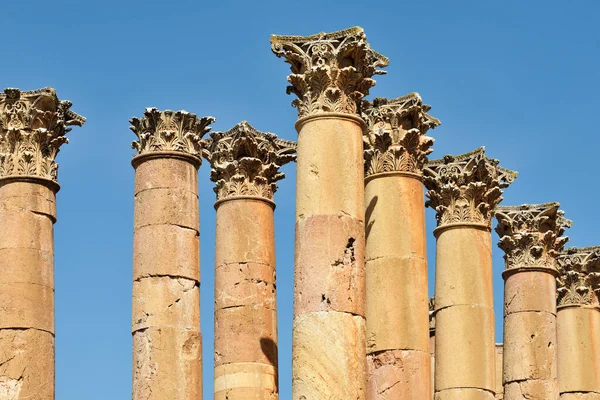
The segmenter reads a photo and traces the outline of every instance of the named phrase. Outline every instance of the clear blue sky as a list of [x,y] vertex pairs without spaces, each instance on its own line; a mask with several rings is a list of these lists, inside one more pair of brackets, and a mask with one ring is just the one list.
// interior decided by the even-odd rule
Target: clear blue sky
[[[303,35],[361,25],[374,49],[391,58],[387,76],[379,76],[371,96],[395,97],[417,90],[443,124],[431,134],[436,138],[434,159],[448,153],[463,153],[485,144],[489,155],[500,159],[503,166],[520,171],[520,178],[505,192],[505,204],[559,201],[575,224],[569,231],[572,246],[598,245],[598,174],[600,66],[599,4],[594,1],[474,1],[470,2],[264,1],[244,2],[218,1],[42,1],[2,1],[0,86],[27,89],[54,86],[61,98],[73,101],[73,110],[89,118],[85,126],[70,133],[71,142],[60,153],[58,220],[55,229],[56,259],[57,400],[124,400],[131,397],[131,279],[133,204],[132,134],[128,129],[128,118],[141,115],[145,106],[183,110],[216,117],[215,130],[225,130],[245,119],[258,129],[295,140],[296,111],[289,105],[293,98],[285,94],[287,65],[270,53],[269,35],[273,33]],[[281,399],[290,399],[295,165],[282,168],[287,174],[274,198],[277,203],[276,218],[280,349]],[[214,195],[207,162],[200,169],[201,217],[202,327],[204,338],[204,377],[206,400],[212,397],[212,357],[214,229]],[[503,260],[501,250],[494,247],[494,269],[498,338],[501,342]],[[430,271],[434,271],[435,240],[428,234]],[[428,209],[428,231],[434,228],[433,212]]]

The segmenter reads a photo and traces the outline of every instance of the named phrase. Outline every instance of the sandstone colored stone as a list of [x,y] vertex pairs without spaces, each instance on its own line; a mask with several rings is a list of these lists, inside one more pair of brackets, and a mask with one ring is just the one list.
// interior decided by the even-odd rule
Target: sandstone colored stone
[[495,389],[495,344],[489,340],[494,337],[494,314],[493,309],[470,305],[462,305],[441,309],[436,312],[436,354],[435,377],[436,393],[445,389],[462,388],[479,388],[493,394]]
[[137,165],[134,187],[134,194],[138,194],[145,190],[158,189],[176,189],[198,194],[197,168],[189,160],[176,158],[166,156],[163,158],[152,158]]
[[200,300],[199,285],[197,281],[183,278],[171,277],[152,277],[133,282],[132,332],[134,332],[152,327],[158,328],[165,327],[179,328],[193,330],[199,330],[200,322],[198,309]]
[[586,393],[567,393],[561,394],[560,399],[561,400],[600,400],[600,393],[584,392]]
[[438,392],[436,391],[434,398],[436,400],[495,400],[494,393],[489,391],[473,388],[457,388],[453,389],[448,389]]
[[505,300],[504,311],[506,316],[515,312],[530,311],[538,311],[556,314],[556,280],[554,276],[547,272],[531,271],[512,274],[506,278],[505,289]]
[[215,302],[219,304],[222,309],[243,306],[250,306],[256,308],[263,308],[267,310],[276,310],[276,283],[275,270],[271,265],[251,263],[235,263],[233,264],[226,264],[216,268],[216,278],[220,283],[219,288],[215,288]]
[[[0,240],[0,249],[10,248],[23,249],[35,249],[51,253],[53,253],[53,221],[46,216],[33,213],[35,212],[25,211],[4,211],[0,212],[0,232],[10,232],[10,234],[4,235]],[[19,226],[19,230],[14,228]]]
[[392,350],[379,353],[367,354],[367,399],[411,399],[418,400],[432,398],[432,386],[425,384],[431,381],[430,356],[428,352],[409,350]]
[[[138,228],[134,232],[133,263],[134,267],[133,276],[134,280],[155,276],[180,277],[200,282],[200,260],[199,247],[199,231],[175,225],[164,225],[149,225]],[[158,247],[156,243],[162,243]]]
[[3,271],[0,275],[0,284],[25,283],[33,284],[43,286],[53,289],[54,286],[53,253],[29,248],[5,248],[0,250],[0,271]]
[[135,196],[134,207],[134,227],[135,229],[149,225],[157,225],[161,224],[176,225],[195,230],[199,230],[198,196],[190,191],[172,188],[160,188],[142,191]]
[[294,302],[295,316],[303,313],[329,310],[349,313],[361,316],[365,316],[365,280],[364,257],[364,227],[362,221],[343,215],[322,215],[298,220],[296,226],[296,248]]
[[504,390],[504,399],[558,399],[556,384],[557,383],[546,380],[541,380],[529,379],[524,381],[505,383]]
[[27,182],[12,181],[9,183],[0,182],[0,190],[2,194],[0,197],[0,211],[21,211],[28,210],[37,214],[48,216],[52,221],[56,221],[56,196],[54,190],[42,183],[38,184]]
[[364,318],[347,313],[332,311],[303,313],[294,317],[293,330],[294,336],[292,354],[292,400],[327,399],[364,399],[366,395],[366,373],[365,322]]
[[[215,265],[219,267],[224,264],[235,263],[259,263],[275,266],[275,244],[273,213],[273,207],[270,203],[260,200],[253,200],[239,199],[222,202],[218,207],[216,221],[216,242]],[[233,234],[234,229],[237,234]]]
[[561,394],[561,400],[568,392],[592,392],[600,396],[600,312],[597,308],[589,307],[562,307],[558,309],[557,320],[557,341],[558,353],[557,357],[558,365],[559,390]]
[[226,364],[215,367],[215,378],[214,387],[215,393],[214,400],[242,399],[273,400],[278,399],[277,369],[270,365],[249,362],[243,363]]
[[27,283],[11,283],[7,284],[0,284],[0,329],[25,328],[33,328],[47,332],[54,333],[54,292],[53,288]]
[[556,385],[557,366],[556,361],[556,319],[554,315],[546,312],[520,312],[505,316],[504,325],[504,335],[503,374],[505,384],[517,381],[534,380],[545,380],[549,382],[547,386]]
[[496,344],[495,370],[496,372],[496,389],[495,391],[496,395],[496,399],[503,399],[504,395],[503,376],[503,344]]
[[0,399],[9,400],[33,399],[40,400],[54,400],[54,364],[55,360],[54,353],[54,336],[50,333],[34,329],[0,329]]
[[136,332],[133,336],[133,400],[158,400],[169,399],[196,400],[202,398],[202,341],[198,328],[187,329],[161,326],[144,329]]
[[[493,309],[492,265],[491,236],[488,230],[464,227],[444,230],[438,235],[436,250],[436,271],[435,304],[436,310],[456,305],[476,305]],[[494,345],[493,341],[488,346]]]

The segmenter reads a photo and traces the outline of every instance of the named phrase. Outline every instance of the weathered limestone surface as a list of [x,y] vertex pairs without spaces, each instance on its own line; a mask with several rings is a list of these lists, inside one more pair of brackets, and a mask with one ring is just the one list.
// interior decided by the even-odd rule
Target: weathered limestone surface
[[435,399],[493,399],[496,390],[495,375],[495,340],[492,282],[491,232],[491,220],[495,206],[502,200],[502,190],[514,180],[516,173],[498,166],[498,161],[486,157],[483,148],[458,156],[446,156],[440,160],[429,162],[424,171],[424,179],[429,199],[426,205],[435,209],[438,226],[434,232],[437,239],[436,257],[435,312]]
[[557,300],[558,310],[557,316],[558,374],[559,389],[561,400],[590,399],[600,399],[600,341],[600,246],[580,248],[570,248],[562,253],[558,258],[560,273],[557,280],[558,294]]
[[495,363],[496,377],[496,399],[504,399],[503,372],[503,344],[498,344],[497,342],[496,347],[496,359]]
[[360,117],[360,100],[375,83],[371,76],[381,72],[376,69],[388,65],[388,60],[371,49],[361,28],[352,28],[347,30],[304,37],[296,36],[271,36],[272,49],[277,56],[284,57],[291,66],[288,91],[299,96],[292,104],[298,108],[299,121],[295,124],[299,134],[297,176],[295,274],[292,379],[292,399],[297,400],[322,399],[366,399],[366,368],[365,311],[363,142],[362,138],[364,123]]
[[435,308],[435,298],[433,297],[429,299],[429,335],[430,341],[429,341],[431,361],[431,375],[430,373],[431,381],[431,394],[430,398],[434,399],[435,387],[435,383],[434,379],[435,373],[435,316],[434,312]]
[[56,219],[57,166],[55,159],[61,145],[68,142],[65,136],[72,125],[81,126],[86,120],[70,110],[71,102],[59,100],[54,89],[47,88],[23,93],[17,89],[6,89],[0,96],[0,399],[13,400],[29,399],[44,400],[54,400],[55,361],[54,356],[54,253],[53,226]]
[[504,397],[512,400],[528,398],[558,399],[558,389],[556,353],[556,293],[557,257],[569,238],[561,236],[572,223],[565,219],[558,203],[514,206],[499,206],[496,211],[498,222],[496,230],[500,237],[499,247],[505,251],[506,270],[502,273],[505,283],[503,369]]
[[295,143],[279,139],[273,134],[259,132],[244,121],[227,132],[211,134],[211,138],[206,141],[204,155],[211,164],[211,178],[216,184],[217,201],[216,206],[215,305],[215,374],[214,399],[258,399],[273,400],[278,398],[278,360],[277,335],[276,281],[273,195],[277,187],[276,182],[284,177],[278,168],[295,159]]
[[208,126],[215,119],[198,117],[184,111],[177,112],[146,109],[143,119],[131,119],[132,129],[139,139],[132,144],[139,154],[131,161],[135,169],[134,208],[133,299],[132,329],[133,339],[133,400],[194,400],[202,398],[202,343],[200,329],[199,215],[198,202],[197,170],[201,162],[201,137],[209,130]]
[[365,136],[366,275],[367,365],[367,399],[395,398],[410,399],[424,399],[430,397],[431,370],[429,348],[429,326],[427,268],[424,202],[422,171],[434,139],[425,136],[428,129],[436,127],[440,122],[426,113],[431,107],[423,104],[419,94],[413,93],[395,100],[375,99],[373,104],[367,103],[363,115],[368,127],[368,132]]

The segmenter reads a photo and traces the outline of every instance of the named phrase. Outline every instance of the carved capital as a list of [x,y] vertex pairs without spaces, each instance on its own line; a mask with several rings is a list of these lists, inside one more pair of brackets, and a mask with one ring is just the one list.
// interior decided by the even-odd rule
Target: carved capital
[[387,58],[372,50],[367,42],[363,29],[359,27],[355,27],[331,33],[321,33],[309,36],[287,36],[271,35],[271,50],[279,57],[284,57],[291,66],[291,74],[287,77],[290,84],[287,89],[288,94],[293,93],[299,97],[291,103],[298,109],[299,118],[322,113],[334,112],[338,113],[359,114],[360,101],[375,84],[372,75],[386,73],[376,68],[387,66],[389,62]]
[[80,126],[85,123],[86,119],[70,110],[72,102],[59,100],[55,90],[50,88],[22,92],[18,89],[9,88],[0,94],[0,178],[19,176],[37,177],[57,181],[58,165],[55,160],[61,146],[69,141],[65,136],[70,130],[69,126]]
[[205,142],[203,155],[211,163],[211,180],[216,183],[215,190],[218,200],[236,196],[257,196],[272,200],[273,195],[277,188],[276,182],[284,178],[284,174],[279,171],[280,167],[296,159],[296,143],[281,139],[271,133],[264,133],[257,130],[244,120],[226,132],[213,132]]
[[142,118],[133,117],[129,122],[133,125],[129,128],[136,134],[139,140],[132,143],[132,148],[137,149],[139,155],[155,152],[180,152],[195,157],[201,163],[202,149],[202,138],[210,129],[209,125],[216,121],[214,117],[198,117],[194,114],[186,111],[173,111],[169,110],[161,111],[155,108],[147,108]]
[[599,306],[600,292],[600,246],[593,246],[582,248],[572,247],[561,253],[558,257],[558,263],[559,275],[557,279],[557,306]]
[[514,206],[498,206],[495,213],[498,223],[496,230],[500,237],[500,241],[498,245],[505,253],[504,257],[507,269],[518,268],[541,268],[556,269],[556,259],[569,239],[563,235],[566,228],[571,227],[571,221],[564,218],[564,212],[559,210],[560,204],[554,203]]
[[426,195],[429,199],[425,205],[436,210],[436,216],[438,227],[458,223],[477,224],[491,228],[491,221],[495,208],[502,200],[502,189],[508,187],[517,176],[516,172],[500,167],[498,160],[488,158],[483,147],[472,152],[457,156],[448,155],[441,159],[428,162],[424,170],[424,183],[428,191]]
[[424,103],[418,93],[412,93],[405,96],[390,100],[383,98],[375,98],[372,104],[366,101],[363,104],[363,117],[367,124],[367,132],[364,136],[365,177],[375,174],[395,171],[411,173],[421,175],[424,166],[427,161],[427,155],[433,151],[431,147],[434,141],[431,137],[426,136],[427,131],[440,125],[440,121],[426,113],[432,108]]

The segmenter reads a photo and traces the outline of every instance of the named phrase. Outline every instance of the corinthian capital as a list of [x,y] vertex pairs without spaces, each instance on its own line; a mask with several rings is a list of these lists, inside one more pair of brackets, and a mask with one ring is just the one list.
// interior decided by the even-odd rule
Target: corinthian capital
[[0,178],[19,176],[38,177],[57,181],[58,164],[54,161],[62,144],[69,143],[64,135],[72,129],[68,126],[82,126],[86,119],[70,110],[72,103],[68,101],[60,101],[54,89],[50,88],[22,92],[18,89],[10,88],[0,94]]
[[204,156],[211,164],[211,180],[216,183],[215,190],[218,200],[236,196],[257,196],[271,200],[277,188],[276,182],[284,178],[284,174],[278,168],[296,159],[296,143],[280,139],[272,133],[264,133],[257,130],[244,120],[226,132],[217,132],[211,133],[210,138],[205,141]]
[[558,257],[558,263],[559,275],[557,279],[557,306],[564,306],[574,305],[585,306],[599,306],[600,292],[600,246],[594,246],[582,248],[572,247],[561,253]]
[[352,114],[359,114],[360,101],[375,84],[372,75],[386,73],[376,68],[388,66],[388,59],[371,49],[362,28],[356,27],[331,33],[321,33],[309,36],[287,36],[271,35],[271,50],[279,57],[284,57],[291,66],[291,73],[287,78],[291,85],[287,89],[288,94],[293,93],[299,97],[291,104],[298,109],[299,118],[315,114],[333,112]]
[[137,149],[139,155],[155,152],[181,152],[194,157],[201,163],[202,149],[202,138],[210,129],[209,125],[216,121],[214,117],[198,117],[194,114],[186,111],[173,111],[169,110],[161,111],[155,108],[147,108],[142,118],[132,118],[129,122],[133,125],[129,128],[136,134],[139,140],[132,143],[132,148]]
[[375,98],[373,103],[365,102],[363,106],[363,117],[367,124],[368,130],[364,137],[365,151],[365,177],[376,174],[395,171],[406,172],[421,175],[424,166],[427,161],[427,155],[434,151],[430,148],[434,141],[431,137],[426,136],[427,131],[440,125],[440,121],[426,113],[432,108],[424,103],[418,93],[412,93],[405,96],[390,100],[383,98]]
[[517,268],[541,268],[556,269],[556,259],[569,239],[563,235],[566,228],[571,227],[571,221],[564,218],[564,212],[559,209],[559,203],[554,203],[514,206],[498,206],[495,215],[498,221],[496,231],[500,237],[499,247],[505,252],[506,269]]
[[457,156],[446,155],[443,159],[428,162],[424,170],[424,183],[428,191],[426,195],[429,199],[425,205],[436,210],[436,216],[438,227],[458,223],[465,223],[481,225],[491,229],[491,220],[495,208],[502,200],[502,189],[508,187],[517,176],[516,172],[500,167],[498,160],[487,158],[483,147],[472,152]]

